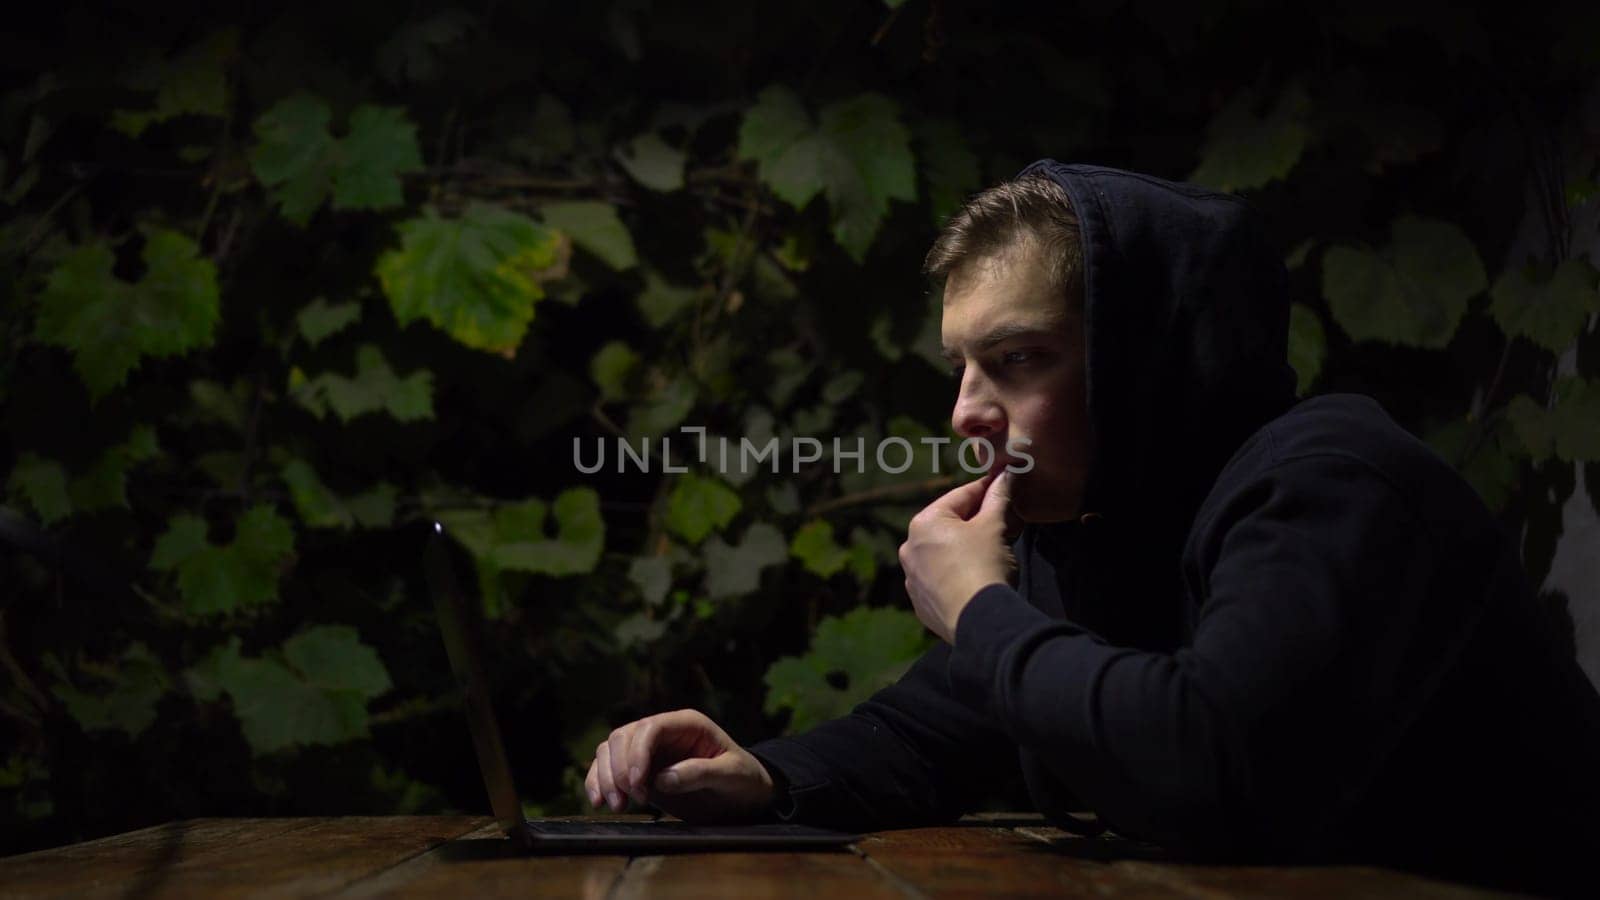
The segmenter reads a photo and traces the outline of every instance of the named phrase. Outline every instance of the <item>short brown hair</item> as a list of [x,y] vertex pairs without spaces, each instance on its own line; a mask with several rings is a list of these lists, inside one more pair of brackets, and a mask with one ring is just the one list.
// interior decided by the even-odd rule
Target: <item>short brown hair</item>
[[926,256],[922,272],[941,285],[958,267],[969,262],[993,261],[1031,241],[1037,245],[1050,269],[1050,279],[1074,315],[1082,310],[1082,256],[1079,223],[1064,189],[1048,176],[1036,174],[1001,183],[972,196],[961,209],[947,220]]

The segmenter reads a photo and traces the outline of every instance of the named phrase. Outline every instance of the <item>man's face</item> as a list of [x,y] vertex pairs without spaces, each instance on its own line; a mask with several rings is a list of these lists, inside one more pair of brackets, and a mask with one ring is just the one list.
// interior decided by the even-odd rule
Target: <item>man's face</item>
[[942,320],[943,352],[961,381],[952,419],[954,430],[965,438],[984,437],[997,449],[995,466],[1027,461],[1005,455],[1008,441],[1019,445],[1035,459],[1032,472],[1013,474],[1013,510],[1025,522],[1061,521],[1078,515],[1090,460],[1090,438],[1085,386],[1085,347],[1081,322],[1067,312],[1064,299],[1051,288],[1047,266],[1040,263],[1035,243],[1029,241],[995,257],[968,261],[952,272],[946,282]]

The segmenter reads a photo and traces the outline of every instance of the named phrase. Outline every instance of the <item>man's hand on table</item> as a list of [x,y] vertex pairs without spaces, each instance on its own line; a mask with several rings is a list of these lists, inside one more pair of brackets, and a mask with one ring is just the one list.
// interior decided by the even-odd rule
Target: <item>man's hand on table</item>
[[599,746],[586,778],[586,790],[592,806],[606,805],[620,813],[631,798],[636,804],[652,803],[663,811],[690,822],[726,822],[757,817],[774,803],[774,782],[764,766],[706,715],[694,710],[679,710],[650,716],[618,727]]
[[911,520],[906,541],[899,547],[899,558],[906,575],[905,585],[918,618],[941,639],[954,645],[957,621],[967,604],[981,588],[997,583],[1008,583],[1016,565],[1008,544],[1008,512],[1012,476],[1002,468],[984,477],[957,487],[929,504]]

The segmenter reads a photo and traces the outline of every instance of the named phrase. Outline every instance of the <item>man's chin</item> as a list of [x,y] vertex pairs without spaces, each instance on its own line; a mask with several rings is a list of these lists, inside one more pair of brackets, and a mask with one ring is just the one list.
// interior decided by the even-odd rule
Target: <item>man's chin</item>
[[1010,511],[1024,524],[1045,524],[1073,520],[1077,518],[1076,503],[1058,501],[1052,502],[1052,498],[1042,497],[1019,486],[1018,492],[1013,495]]

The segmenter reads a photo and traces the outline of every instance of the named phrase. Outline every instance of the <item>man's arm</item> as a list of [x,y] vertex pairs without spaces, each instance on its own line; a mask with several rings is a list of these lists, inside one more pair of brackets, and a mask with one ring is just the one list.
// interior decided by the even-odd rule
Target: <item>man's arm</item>
[[[1466,559],[1436,560],[1426,530],[1387,481],[1353,460],[1312,459],[1288,462],[1230,500],[1211,523],[1202,523],[1193,580],[1204,604],[1190,645],[1170,655],[1117,647],[1069,621],[1050,620],[1002,583],[985,587],[960,611],[949,668],[952,690],[968,704],[989,710],[1012,740],[1051,759],[1073,789],[1118,832],[1171,845],[1223,849],[1304,841],[1331,827],[1356,799],[1457,656],[1479,614],[1496,546],[1460,547]],[[1430,577],[1441,565],[1463,566],[1483,562],[1482,578],[1445,604],[1430,595]]]
[[761,742],[747,749],[769,769],[780,788],[775,811],[785,820],[855,830],[872,830],[949,822],[969,809],[989,788],[1007,783],[1017,774],[1017,748],[996,723],[951,696],[947,676],[951,647],[941,643],[922,656],[900,681],[876,693],[848,714],[798,735]]

